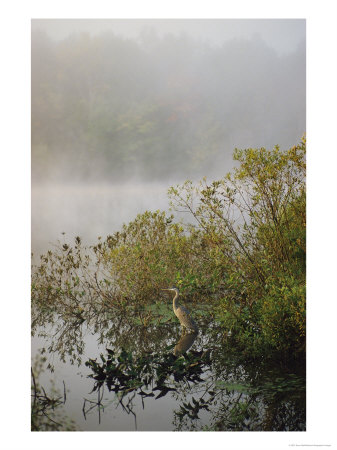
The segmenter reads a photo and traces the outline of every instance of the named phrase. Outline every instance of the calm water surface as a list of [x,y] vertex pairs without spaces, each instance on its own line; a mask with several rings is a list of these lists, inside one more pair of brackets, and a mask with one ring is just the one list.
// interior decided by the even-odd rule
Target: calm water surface
[[[220,344],[220,335],[215,324],[208,321],[204,314],[197,318],[200,328],[198,336],[188,337],[185,356],[173,356],[177,348],[183,351],[182,345],[187,336],[181,336],[179,325],[173,319],[166,324],[145,326],[136,325],[132,317],[124,317],[121,324],[119,318],[110,321],[110,328],[102,328],[97,324],[56,322],[53,326],[38,327],[32,340],[33,360],[45,356],[44,370],[39,377],[39,382],[47,392],[52,389],[51,378],[61,398],[66,387],[66,400],[59,407],[64,425],[72,418],[78,430],[124,431],[217,430],[280,430],[305,430],[305,378],[303,373],[292,367],[273,366],[241,361],[226,357]],[[164,362],[160,366],[165,372],[163,385],[158,382],[158,364],[154,367],[146,388],[144,383],[130,392],[124,391],[121,403],[121,391],[110,390],[106,379],[99,388],[93,391],[96,380],[89,377],[97,375],[86,363],[93,360],[101,366],[107,368],[108,349],[119,356],[122,349],[133,358],[135,363],[150,357]],[[171,364],[177,367],[177,361],[186,361],[186,357],[193,359],[191,366],[197,370],[188,380],[185,364],[181,377],[177,379]],[[120,360],[119,365],[124,378],[125,363]],[[135,373],[134,377],[144,381],[145,377]],[[168,392],[160,386],[169,387]],[[49,363],[51,368],[46,368]]]
[[[206,308],[189,306],[199,326],[199,335],[184,337],[167,299],[158,299],[158,304],[166,304],[165,321],[158,314],[146,327],[140,323],[135,313],[130,312],[106,311],[105,317],[59,317],[38,310],[39,321],[33,325],[32,350],[33,373],[42,393],[59,400],[54,409],[43,410],[57,429],[66,429],[71,420],[73,430],[115,431],[148,430],[160,431],[181,430],[293,430],[298,431],[305,430],[305,376],[302,370],[276,363],[272,365],[243,360],[241,355],[229,357],[223,347],[223,330],[212,318]],[[58,239],[70,241],[77,235],[81,236],[86,244],[95,243],[98,236],[104,237],[120,229],[121,225],[147,209],[168,209],[167,186],[154,185],[130,186],[123,187],[103,186],[80,186],[68,187],[56,186],[36,187],[32,189],[32,251],[37,255],[46,252]],[[100,369],[106,379],[96,379]],[[111,379],[111,367],[117,367],[115,374]],[[109,361],[109,351],[114,353]],[[178,356],[185,350],[185,356]]]

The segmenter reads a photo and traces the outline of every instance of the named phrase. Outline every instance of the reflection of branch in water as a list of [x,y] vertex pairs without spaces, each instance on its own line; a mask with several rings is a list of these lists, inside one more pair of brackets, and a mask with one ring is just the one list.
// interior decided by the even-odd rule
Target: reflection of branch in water
[[[63,380],[64,391],[63,396],[53,397],[47,394],[43,386],[41,386],[36,379],[33,368],[31,368],[32,386],[32,393],[31,395],[33,400],[31,410],[31,425],[32,431],[56,431],[64,429],[74,429],[74,426],[72,422],[68,423],[64,422],[66,418],[61,416],[59,411],[57,411],[59,406],[66,403],[66,390],[64,381]],[[55,415],[58,419],[62,419],[62,423],[55,420]],[[39,370],[36,375],[39,376]],[[43,420],[44,418],[48,420]]]
[[[99,423],[100,425],[101,421],[101,409],[104,413],[104,406],[102,402],[103,397],[104,393],[104,386],[102,386],[102,392],[100,386],[98,389],[98,400],[94,401],[84,398],[84,404],[83,402],[82,412],[86,421],[87,415],[91,411],[96,408],[98,409]],[[133,410],[133,406],[132,401],[136,394],[134,391],[133,395],[128,398],[127,404],[124,404],[123,401],[124,396],[117,395],[118,402],[116,408],[120,405],[124,411],[128,414],[132,414],[134,416],[135,426],[137,432],[137,419],[136,415]],[[86,405],[88,402],[90,406],[86,410]]]
[[[138,393],[141,397],[142,405],[144,410],[144,397],[154,397],[159,399],[176,390],[189,388],[189,383],[196,385],[203,380],[199,377],[209,366],[211,362],[209,351],[192,351],[181,356],[172,354],[173,344],[160,353],[148,352],[140,357],[123,349],[118,355],[112,350],[107,348],[107,355],[101,354],[101,363],[96,360],[90,359],[85,364],[94,372],[88,376],[95,380],[93,391],[105,385],[109,391],[115,392],[118,403],[126,413],[134,416],[136,431],[137,429],[137,420],[132,401]],[[177,353],[190,347],[196,338],[197,332],[183,335],[175,348]],[[84,403],[83,409],[85,414],[95,407],[100,407],[99,402],[91,402],[91,407],[86,411]],[[155,397],[154,391],[158,391]]]
[[123,409],[123,410],[127,412],[127,414],[133,414],[135,422],[135,429],[137,432],[137,419],[136,415],[132,409],[133,407],[132,401],[134,398],[136,394],[136,392],[133,392],[133,394],[128,400],[128,402],[125,406],[123,402],[123,397],[125,396],[122,396],[119,398],[118,399]]
[[[98,389],[97,395],[98,393],[98,398],[97,402],[91,401],[93,400],[84,399],[82,410],[85,419],[86,421],[86,415],[92,410],[97,407],[98,408],[99,424],[101,423],[101,409],[102,409],[104,413],[104,406],[102,403],[103,396],[104,392],[104,385],[102,388],[102,394],[100,386]],[[86,403],[87,402],[91,405],[87,410],[85,409]]]
[[[269,430],[282,431],[303,430],[305,417],[291,400],[287,400],[287,389],[298,389],[298,384],[288,381],[283,392],[279,392],[274,383],[267,382],[253,386],[246,378],[239,380],[234,375],[230,366],[223,374],[221,379],[211,373],[205,384],[200,383],[197,388],[186,391],[179,390],[174,397],[181,405],[174,413],[174,424],[177,430],[188,430],[203,429],[211,431],[249,431],[264,431]],[[202,409],[209,411],[208,418],[209,424],[200,428],[201,424],[197,424],[198,412]],[[272,418],[268,417],[268,406],[272,402]],[[200,397],[201,392],[200,386],[204,392]],[[278,382],[281,386],[282,379]]]

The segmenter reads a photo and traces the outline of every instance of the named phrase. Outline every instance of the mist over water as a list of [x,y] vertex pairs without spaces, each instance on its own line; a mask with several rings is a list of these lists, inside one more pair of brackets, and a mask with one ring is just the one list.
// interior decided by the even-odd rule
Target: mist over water
[[78,234],[88,243],[112,233],[146,209],[168,209],[167,188],[188,179],[197,180],[205,176],[210,180],[223,177],[233,166],[232,155],[234,148],[281,146],[286,149],[296,144],[305,132],[305,21],[273,20],[269,21],[249,20],[164,20],[102,20],[32,20],[32,250],[35,254],[45,250],[58,239],[71,239]]
[[37,255],[44,252],[59,240],[63,242],[72,242],[76,236],[80,236],[85,244],[90,245],[94,244],[99,236],[103,238],[119,230],[123,224],[133,220],[137,214],[156,209],[169,210],[166,184],[155,183],[108,185],[78,183],[73,185],[35,185],[32,190],[32,252]]

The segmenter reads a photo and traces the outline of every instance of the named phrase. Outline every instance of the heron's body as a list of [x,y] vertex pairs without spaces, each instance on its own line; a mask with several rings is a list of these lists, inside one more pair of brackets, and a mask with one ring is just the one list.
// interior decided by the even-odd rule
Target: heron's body
[[179,290],[176,288],[171,288],[169,289],[162,289],[164,290],[171,291],[175,292],[175,295],[173,299],[173,310],[175,314],[179,320],[181,324],[186,330],[190,330],[197,333],[198,329],[197,325],[195,322],[192,318],[188,309],[183,306],[180,306],[178,303]]

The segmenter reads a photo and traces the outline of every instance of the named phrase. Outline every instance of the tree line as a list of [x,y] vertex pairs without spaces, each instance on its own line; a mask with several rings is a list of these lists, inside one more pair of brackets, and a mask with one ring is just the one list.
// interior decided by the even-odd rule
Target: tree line
[[260,39],[232,40],[218,47],[198,42],[187,36],[167,35],[161,38],[144,32],[138,40],[129,40],[110,33],[93,36],[86,34],[74,34],[61,41],[52,41],[46,33],[35,31],[32,35],[32,165],[33,181],[60,181],[99,180],[116,182],[134,178],[155,180],[197,178],[213,172],[218,177],[231,162],[231,155],[234,147],[283,145],[290,146],[305,132],[305,50],[303,45],[287,55],[280,55]]

